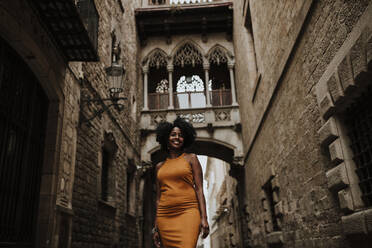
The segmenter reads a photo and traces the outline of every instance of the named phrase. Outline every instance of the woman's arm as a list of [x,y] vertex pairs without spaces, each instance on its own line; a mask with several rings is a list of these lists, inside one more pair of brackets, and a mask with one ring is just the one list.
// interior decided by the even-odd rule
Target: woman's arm
[[158,171],[162,165],[163,163],[164,162],[159,162],[156,166],[155,176],[156,184],[156,196],[155,213],[155,218],[153,232],[153,239],[156,246],[156,247],[160,248],[160,237],[158,232],[157,221],[157,211],[158,205],[160,198],[160,188],[159,183],[157,179],[157,175]]
[[189,156],[193,174],[195,186],[195,189],[201,215],[201,225],[202,233],[203,233],[202,237],[205,238],[208,236],[209,232],[209,226],[207,218],[206,205],[203,189],[203,175],[201,166],[199,161],[196,155],[194,154],[190,154]]

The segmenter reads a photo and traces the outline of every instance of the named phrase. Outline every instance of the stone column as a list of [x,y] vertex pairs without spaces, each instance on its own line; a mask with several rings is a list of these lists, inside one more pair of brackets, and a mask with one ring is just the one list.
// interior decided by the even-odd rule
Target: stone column
[[169,104],[168,109],[174,109],[173,98],[173,73],[174,67],[171,63],[170,65],[167,65],[168,75],[169,87],[168,85],[169,100]]
[[144,97],[143,101],[144,105],[143,107],[143,111],[147,111],[148,109],[148,74],[149,70],[148,66],[143,66],[142,71],[143,69],[144,79],[144,94],[143,98]]
[[234,64],[233,62],[229,62],[228,64],[228,68],[230,73],[231,91],[232,97],[232,104],[233,106],[237,106],[238,104],[236,100],[235,81],[234,83]]
[[203,68],[205,72],[205,79],[206,95],[206,107],[210,107],[212,106],[210,100],[210,96],[209,89],[208,84],[209,86],[209,74],[210,64],[208,63],[204,63],[203,66]]

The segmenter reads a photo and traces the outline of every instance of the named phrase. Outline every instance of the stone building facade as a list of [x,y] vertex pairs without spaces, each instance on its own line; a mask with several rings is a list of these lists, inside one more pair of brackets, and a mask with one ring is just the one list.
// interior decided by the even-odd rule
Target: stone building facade
[[[362,132],[364,119],[350,127],[348,117],[354,111],[360,113],[365,108],[358,96],[369,93],[371,60],[371,1],[234,1],[234,44],[246,50],[236,53],[237,90],[243,129],[245,184],[245,200],[249,238],[246,246],[251,247],[368,247],[371,241],[371,230],[368,223],[370,216],[369,186],[370,180],[364,160],[369,162],[368,157],[354,147],[367,147],[368,141],[357,141],[351,132]],[[370,115],[364,111],[364,118]],[[368,137],[368,133],[363,133],[364,138]]]

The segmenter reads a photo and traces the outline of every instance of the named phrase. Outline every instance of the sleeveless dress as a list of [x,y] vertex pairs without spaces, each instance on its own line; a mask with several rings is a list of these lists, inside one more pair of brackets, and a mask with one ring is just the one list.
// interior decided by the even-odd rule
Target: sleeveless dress
[[162,243],[165,248],[195,248],[197,243],[201,222],[199,208],[196,193],[193,187],[194,183],[191,165],[190,165],[183,155],[173,159],[167,159],[158,171],[157,176],[160,189],[160,198],[157,210],[157,223]]

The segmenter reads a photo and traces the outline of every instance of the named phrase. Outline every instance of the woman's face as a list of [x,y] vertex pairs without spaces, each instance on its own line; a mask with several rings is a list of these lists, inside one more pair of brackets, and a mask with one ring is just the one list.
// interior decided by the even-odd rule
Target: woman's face
[[176,127],[175,127],[171,130],[168,141],[168,145],[170,150],[178,150],[182,148],[184,143],[184,139],[180,128]]

